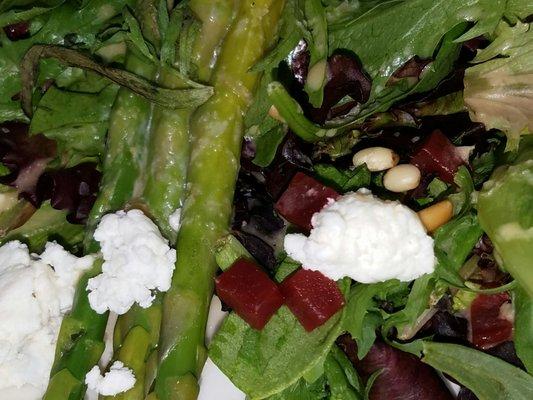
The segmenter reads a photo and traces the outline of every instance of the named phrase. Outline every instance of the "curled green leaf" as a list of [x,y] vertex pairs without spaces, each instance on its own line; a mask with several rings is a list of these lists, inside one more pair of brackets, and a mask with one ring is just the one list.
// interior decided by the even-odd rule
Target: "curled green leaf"
[[144,78],[127,71],[111,67],[104,66],[98,63],[91,58],[75,50],[52,45],[35,45],[28,50],[23,59],[21,65],[22,86],[21,99],[23,109],[28,116],[32,116],[32,95],[39,69],[39,61],[43,58],[55,58],[65,65],[95,72],[128,89],[152,102],[164,107],[175,109],[193,108],[203,104],[213,93],[213,87],[196,85],[182,89],[172,89],[161,87]]

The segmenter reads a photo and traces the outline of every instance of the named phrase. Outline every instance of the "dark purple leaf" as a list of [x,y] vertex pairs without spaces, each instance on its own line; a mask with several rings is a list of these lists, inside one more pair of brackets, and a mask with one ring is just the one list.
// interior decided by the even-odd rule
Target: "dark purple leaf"
[[447,311],[437,311],[435,315],[431,319],[424,327],[422,331],[425,336],[429,334],[433,335],[440,340],[448,342],[452,342],[464,344],[467,343],[468,331],[468,319],[455,315]]
[[234,234],[235,236],[254,258],[261,266],[272,272],[275,270],[277,263],[273,248],[263,240],[256,236],[248,233],[235,231]]
[[485,351],[487,353],[491,355],[501,359],[521,369],[525,370],[524,365],[517,355],[515,347],[513,341],[506,341]]
[[433,369],[414,355],[403,352],[388,345],[381,341],[377,340],[363,360],[357,360],[357,345],[347,334],[338,339],[338,343],[355,366],[362,378],[366,381],[374,372],[382,370],[371,388],[369,400],[453,400],[452,396],[444,383]]
[[83,163],[70,168],[47,172],[40,177],[37,187],[37,193],[40,200],[50,199],[51,205],[56,209],[68,211],[67,219],[72,223],[84,223],[93,205],[97,195],[101,174],[96,168],[96,163]]
[[29,22],[25,21],[15,23],[5,26],[3,29],[6,35],[11,41],[15,41],[28,38],[30,35]]
[[405,79],[409,80],[411,85],[416,84],[420,79],[421,75],[424,70],[432,61],[431,59],[422,59],[418,56],[414,56],[406,62],[399,68],[395,71],[389,79],[386,85],[391,86],[395,84],[399,81]]
[[[327,79],[324,89],[324,96],[321,108],[313,108],[308,111],[309,116],[315,123],[322,123],[329,119],[340,116],[345,114],[358,104],[364,103],[369,99],[371,88],[371,80],[364,71],[360,63],[354,56],[343,53],[333,54],[328,60]],[[353,101],[339,107],[334,108],[337,103],[346,96],[352,97]]]
[[33,204],[38,206],[39,201],[36,194],[36,186],[39,178],[45,170],[49,161],[50,161],[56,156],[56,145],[55,141],[51,140],[40,134],[30,136],[28,132],[28,125],[16,122],[9,122],[0,125],[0,161],[11,171],[8,175],[0,177],[0,183],[15,187],[19,192],[20,196],[25,198]]
[[470,390],[468,388],[464,387],[462,387],[459,392],[457,398],[457,400],[478,400],[477,396]]

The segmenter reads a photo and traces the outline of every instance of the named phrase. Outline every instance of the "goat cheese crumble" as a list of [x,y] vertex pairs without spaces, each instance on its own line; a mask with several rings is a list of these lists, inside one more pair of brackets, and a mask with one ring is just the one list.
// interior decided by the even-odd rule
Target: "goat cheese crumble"
[[373,283],[396,278],[402,281],[410,281],[434,270],[435,260],[433,240],[426,232],[416,213],[407,207],[396,201],[385,201],[373,196],[369,190],[361,189],[357,192],[345,195],[327,205],[312,217],[312,229],[308,237],[301,234],[290,234],[286,236],[284,246],[288,255],[302,264],[304,268],[319,271],[333,280],[349,277],[356,281],[364,283]]
[[161,234],[157,226],[139,210],[134,209],[127,212],[121,211],[103,217],[94,234],[94,238],[100,243],[103,258],[102,273],[88,281],[89,301],[92,308],[99,313],[103,313],[109,310],[120,315],[126,313],[135,302],[144,308],[150,307],[155,297],[153,291],[157,290],[164,292],[169,290],[176,259],[176,251],[170,248],[168,242]]
[[0,333],[0,399],[22,398],[26,400],[41,399],[47,387],[50,371],[53,362],[57,338],[63,316],[71,309],[75,290],[75,286],[83,272],[91,267],[94,261],[92,255],[79,258],[69,253],[56,243],[47,243],[45,250],[40,256],[30,254],[27,246],[18,241],[11,241],[0,247]]
[[85,382],[90,390],[104,396],[113,396],[127,391],[133,388],[136,382],[135,376],[132,370],[124,366],[123,362],[115,361],[111,366],[109,371],[102,376],[98,366],[94,366],[86,375]]

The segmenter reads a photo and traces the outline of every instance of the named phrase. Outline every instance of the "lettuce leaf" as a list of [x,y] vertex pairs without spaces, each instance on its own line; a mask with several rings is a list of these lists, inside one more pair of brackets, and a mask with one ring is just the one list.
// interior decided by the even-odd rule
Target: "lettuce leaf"
[[530,24],[518,22],[512,26],[503,21],[498,27],[496,39],[486,48],[480,51],[474,60],[477,65],[466,69],[464,83],[464,99],[472,120],[483,123],[489,129],[498,129],[503,131],[508,137],[506,150],[516,150],[521,135],[533,133],[533,30]]
[[491,239],[500,258],[504,268],[508,270],[518,283],[526,290],[530,297],[533,297],[533,270],[530,263],[533,258],[533,214],[532,210],[533,200],[533,136],[523,137],[516,159],[512,163],[500,167],[495,170],[489,181],[485,183],[479,195],[477,204],[479,221],[481,226]]
[[[231,379],[233,383],[253,399],[262,399],[280,392],[293,385],[328,354],[334,342],[341,333],[346,307],[331,318],[323,325],[311,332],[306,332],[300,323],[287,307],[283,306],[272,318],[262,331],[253,330],[247,323],[233,312],[228,316],[210,346],[209,355],[215,364]],[[342,280],[341,289],[346,296],[349,291],[349,283]]]

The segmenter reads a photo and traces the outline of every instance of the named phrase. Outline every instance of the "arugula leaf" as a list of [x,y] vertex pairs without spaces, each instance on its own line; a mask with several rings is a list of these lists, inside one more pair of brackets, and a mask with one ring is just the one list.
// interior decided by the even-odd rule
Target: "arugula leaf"
[[442,252],[444,256],[449,263],[449,267],[455,271],[459,270],[475,245],[479,240],[483,232],[475,215],[470,213],[452,220],[435,231],[434,238],[434,244],[435,248]]
[[305,379],[301,379],[296,383],[281,392],[269,397],[268,400],[322,400],[329,399],[327,390],[326,389],[326,378],[322,376],[315,381],[309,384]]
[[324,366],[325,375],[327,379],[330,392],[330,399],[355,400],[361,400],[362,397],[357,390],[361,386],[352,365],[341,350],[337,346],[333,346],[332,350],[325,361]]
[[471,210],[472,206],[472,196],[475,190],[473,181],[469,171],[465,166],[461,166],[458,170],[454,177],[454,182],[458,188],[458,192],[449,196],[449,200],[453,203],[454,214],[460,217],[464,215]]
[[419,320],[426,310],[430,308],[431,296],[435,288],[436,279],[434,274],[426,274],[416,279],[413,284],[406,303],[405,307],[401,310],[391,315],[385,322],[383,330],[387,332],[392,328],[396,328],[400,339],[408,339],[412,337],[419,326]]
[[525,290],[519,287],[517,287],[513,292],[513,301],[515,312],[514,335],[514,342],[517,354],[530,374],[533,374],[533,338],[531,334],[533,331],[533,299],[529,297]]
[[376,338],[375,329],[384,322],[379,307],[378,301],[387,299],[387,297],[395,293],[401,292],[405,293],[408,287],[408,283],[397,281],[399,280],[388,280],[388,281],[371,284],[359,284],[352,289],[351,294],[346,307],[346,316],[344,322],[344,329],[350,333],[352,337],[356,340],[358,349],[358,358],[361,359],[367,354]]
[[28,4],[17,4],[17,1],[3,1],[0,5],[0,27],[19,22],[29,21],[36,17],[49,12],[66,1],[64,0],[52,0],[48,1],[41,1],[36,4],[32,5],[27,9],[22,9],[18,6],[25,6]]
[[125,24],[129,30],[126,36],[136,49],[147,59],[153,62],[156,62],[157,54],[155,54],[155,50],[152,44],[146,41],[144,36],[139,22],[127,8],[124,12]]
[[[278,393],[295,383],[320,360],[329,352],[332,345],[341,332],[345,313],[344,309],[328,320],[325,324],[311,332],[306,332],[294,315],[284,305],[272,318],[262,331],[256,331],[234,313],[230,314],[215,337],[209,348],[209,354],[214,363],[242,390],[252,398],[261,399]],[[343,280],[341,284],[343,294],[347,295],[349,291],[349,283]]]
[[423,356],[422,361],[436,369],[449,375],[472,391],[481,400],[507,399],[518,400],[527,400],[533,398],[533,377],[520,369],[500,359],[476,350],[459,345],[426,341],[417,341],[410,345],[421,350]]

